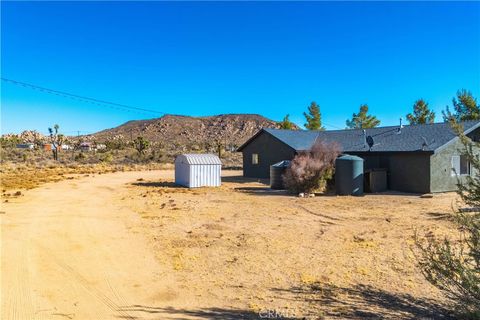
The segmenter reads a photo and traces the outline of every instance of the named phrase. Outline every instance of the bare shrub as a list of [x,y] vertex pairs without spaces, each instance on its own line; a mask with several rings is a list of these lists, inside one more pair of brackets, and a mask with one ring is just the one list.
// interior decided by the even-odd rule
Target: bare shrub
[[309,193],[315,190],[324,189],[328,180],[332,178],[334,171],[334,166],[335,160],[340,153],[340,148],[338,144],[334,143],[329,143],[317,140],[309,151],[299,153],[292,161],[290,166],[287,170],[283,177],[285,185],[289,190],[296,193],[303,192]]

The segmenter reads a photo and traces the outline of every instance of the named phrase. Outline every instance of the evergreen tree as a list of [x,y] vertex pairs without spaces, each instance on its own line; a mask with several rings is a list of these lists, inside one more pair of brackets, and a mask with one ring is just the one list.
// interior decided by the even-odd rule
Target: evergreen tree
[[422,99],[418,99],[420,100],[415,101],[413,108],[413,113],[410,113],[406,115],[407,119],[411,125],[421,124],[425,124],[434,123],[435,115],[433,111],[429,109],[428,103],[424,100]]
[[280,125],[280,129],[283,129],[290,130],[294,129],[294,125],[289,119],[289,114],[287,114],[279,124]]
[[354,113],[351,120],[346,120],[346,124],[347,128],[354,129],[360,129],[373,128],[379,125],[381,121],[376,118],[376,117],[372,115],[368,115],[368,105],[364,104],[360,106],[360,108],[359,113],[356,114]]
[[480,120],[480,107],[470,91],[463,89],[458,91],[457,92],[457,96],[452,99],[453,109],[454,109],[453,114],[450,110],[449,106],[447,106],[445,111],[442,111],[444,121],[451,121],[453,120],[458,122],[462,121],[475,120]]
[[304,126],[309,130],[325,130],[325,129],[322,125],[320,108],[317,104],[316,102],[311,102],[310,106],[308,108],[308,114],[305,112],[303,113],[306,119],[306,122]]

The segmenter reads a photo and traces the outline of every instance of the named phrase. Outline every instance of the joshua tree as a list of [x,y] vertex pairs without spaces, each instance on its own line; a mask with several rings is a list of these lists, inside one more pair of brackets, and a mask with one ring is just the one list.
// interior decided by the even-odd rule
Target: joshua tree
[[143,155],[148,148],[150,144],[148,140],[141,136],[139,136],[132,142],[134,142],[134,146],[137,151],[140,154],[138,155]]
[[58,133],[59,129],[59,125],[55,124],[52,130],[52,127],[48,128],[50,139],[52,146],[53,159],[57,161],[58,161],[58,151],[65,139],[64,135]]

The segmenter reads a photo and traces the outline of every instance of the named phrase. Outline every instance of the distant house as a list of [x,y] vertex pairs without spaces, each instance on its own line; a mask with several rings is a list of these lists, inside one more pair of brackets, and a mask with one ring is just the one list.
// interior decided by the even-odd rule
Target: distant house
[[35,148],[35,144],[33,143],[21,143],[23,144],[18,144],[17,143],[16,148],[23,149],[33,149]]
[[81,151],[92,151],[94,148],[92,143],[88,142],[84,142],[80,143],[79,147]]
[[[468,161],[460,152],[461,143],[447,122],[421,125],[381,127],[369,129],[318,131],[262,129],[237,149],[243,153],[243,173],[245,177],[269,178],[269,166],[283,160],[291,160],[299,152],[309,150],[316,140],[338,143],[345,153],[359,156],[364,159],[365,169],[386,169],[388,188],[392,190],[421,193],[451,191],[456,189],[457,175],[462,176],[474,174]],[[464,133],[475,141],[480,141],[480,121],[463,122]]]

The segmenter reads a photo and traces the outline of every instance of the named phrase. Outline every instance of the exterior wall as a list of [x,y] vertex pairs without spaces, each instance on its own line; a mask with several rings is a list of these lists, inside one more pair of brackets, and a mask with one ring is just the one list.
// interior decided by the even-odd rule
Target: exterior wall
[[186,186],[188,187],[190,184],[190,173],[187,164],[180,162],[175,161],[175,183],[179,185]]
[[400,153],[392,155],[389,159],[389,170],[388,174],[389,188],[392,190],[407,192],[422,193],[427,193],[431,192],[430,185],[430,154],[426,153]]
[[426,193],[430,192],[430,154],[421,152],[399,153],[394,152],[386,153],[363,152],[361,153],[348,153],[357,155],[361,157],[365,160],[364,164],[365,170],[379,168],[387,169],[387,181],[388,189],[402,192],[421,193]]
[[203,164],[199,163],[197,164],[185,163],[182,156],[178,156],[175,161],[175,183],[189,188],[202,187],[217,187],[221,185],[221,164],[213,164],[209,163]]
[[197,165],[189,165],[189,183],[188,187],[192,188],[197,187],[219,187],[221,184],[221,165],[204,165],[201,164]]
[[[458,181],[462,182],[465,178],[461,176],[452,176],[452,156],[462,154],[462,144],[458,138],[456,141],[448,145],[433,155],[431,161],[431,188],[432,192],[439,192],[456,191]],[[471,134],[467,135],[472,138],[480,133],[480,130],[477,130]],[[471,172],[472,176],[476,172]]]
[[[244,177],[269,178],[270,172],[270,165],[274,164],[283,160],[292,160],[295,155],[295,151],[291,148],[266,132],[263,132],[242,149],[243,157],[243,173]],[[258,164],[252,164],[252,154],[256,154],[258,154]]]

